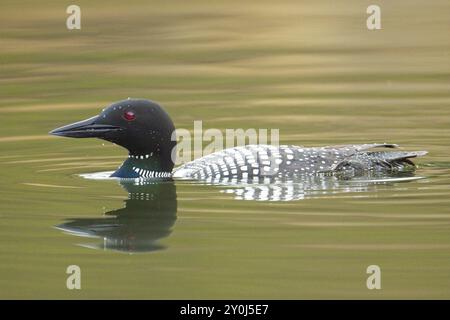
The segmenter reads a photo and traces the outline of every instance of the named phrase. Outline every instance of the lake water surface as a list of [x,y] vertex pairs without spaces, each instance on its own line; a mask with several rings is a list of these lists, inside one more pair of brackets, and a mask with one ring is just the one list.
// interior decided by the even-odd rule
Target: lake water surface
[[[382,30],[368,31],[365,24],[368,1],[349,1],[259,1],[255,2],[203,1],[127,1],[77,1],[82,9],[82,30],[68,31],[65,27],[65,6],[56,1],[41,1],[38,7],[31,1],[3,1],[0,16],[0,298],[277,298],[450,298],[450,40],[448,36],[450,5],[449,1],[376,1],[382,8]],[[183,181],[136,185],[82,176],[114,170],[127,155],[125,150],[100,140],[61,139],[47,134],[53,128],[92,116],[111,102],[131,97],[142,97],[160,102],[172,117],[177,127],[192,130],[194,120],[203,120],[203,128],[279,128],[281,143],[314,146],[351,143],[388,142],[400,144],[404,150],[428,150],[428,155],[417,160],[416,179],[393,181],[328,181],[305,190],[301,183],[290,187],[267,185],[253,186],[212,185]],[[77,264],[82,270],[82,290],[66,289],[66,267]],[[377,264],[382,270],[382,290],[366,289],[366,267]],[[276,198],[273,194],[290,194],[286,199]]]

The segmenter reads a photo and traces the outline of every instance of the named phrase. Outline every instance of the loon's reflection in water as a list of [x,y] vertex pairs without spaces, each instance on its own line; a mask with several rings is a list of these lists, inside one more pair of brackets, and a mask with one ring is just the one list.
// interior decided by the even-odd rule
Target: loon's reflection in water
[[149,252],[166,248],[158,241],[169,236],[176,221],[177,203],[176,187],[173,181],[145,181],[121,180],[120,184],[125,188],[129,195],[128,199],[124,201],[125,207],[104,213],[108,217],[98,218],[82,218],[72,219],[55,227],[58,229],[73,235],[82,237],[103,238],[102,242],[91,244],[80,244],[83,246],[96,249],[114,250],[131,253],[136,252]]
[[243,180],[239,181],[232,179],[210,180],[207,184],[224,186],[221,192],[234,195],[234,199],[239,200],[264,201],[291,201],[337,194],[348,193],[376,191],[377,186],[401,182],[405,182],[422,179],[422,177],[418,177],[411,173],[403,173],[389,176],[385,175],[362,175],[357,177],[319,176],[309,176],[294,180],[284,180],[265,178],[252,181]]
[[[72,235],[83,237],[102,238],[102,242],[91,244],[81,244],[82,246],[96,249],[113,250],[131,253],[136,252],[149,252],[164,249],[164,246],[160,244],[160,240],[169,236],[176,221],[177,207],[177,198],[175,181],[127,180],[118,180],[130,195],[123,208],[107,212],[103,218],[81,218],[73,219],[55,227]],[[214,186],[224,193],[231,194],[235,200],[269,201],[290,201],[348,193],[377,191],[377,186],[421,179],[412,173],[404,173],[393,176],[361,176],[357,177],[317,176],[304,177],[296,180],[284,180],[265,178],[253,180],[217,179],[202,181],[179,181],[179,183],[188,183]],[[105,178],[102,172],[95,176],[84,175],[88,178]]]

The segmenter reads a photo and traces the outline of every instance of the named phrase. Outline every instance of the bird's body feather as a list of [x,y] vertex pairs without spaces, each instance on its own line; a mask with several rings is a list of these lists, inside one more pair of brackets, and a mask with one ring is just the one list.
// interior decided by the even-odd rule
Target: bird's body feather
[[395,151],[391,152],[373,152],[365,150],[378,147],[393,148],[398,146],[390,144],[363,144],[359,145],[345,145],[307,148],[293,145],[274,146],[270,145],[250,145],[226,149],[211,154],[182,165],[174,170],[173,177],[197,179],[250,178],[249,179],[262,177],[289,178],[300,176],[308,176],[322,174],[335,174],[353,171],[357,173],[371,171],[378,171],[391,172],[408,170],[415,167],[409,159],[426,154],[424,151],[414,152]]

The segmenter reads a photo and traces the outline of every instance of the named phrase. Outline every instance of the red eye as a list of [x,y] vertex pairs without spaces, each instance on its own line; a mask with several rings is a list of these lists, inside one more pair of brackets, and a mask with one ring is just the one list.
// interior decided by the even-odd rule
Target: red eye
[[132,111],[125,111],[123,115],[124,119],[128,121],[132,121],[135,120],[136,116],[134,112]]

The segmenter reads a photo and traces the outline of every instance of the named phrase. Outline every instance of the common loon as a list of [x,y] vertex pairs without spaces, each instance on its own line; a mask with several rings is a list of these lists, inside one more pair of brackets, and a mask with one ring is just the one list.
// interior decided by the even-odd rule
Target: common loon
[[177,142],[171,139],[175,128],[171,118],[159,104],[148,100],[131,98],[111,104],[97,116],[52,130],[50,134],[67,137],[80,138],[94,137],[106,140],[126,148],[129,152],[128,159],[110,176],[121,178],[183,178],[201,180],[280,178],[292,178],[305,176],[342,174],[355,176],[369,172],[383,173],[413,171],[415,166],[410,158],[426,155],[427,151],[414,151],[410,152],[400,151],[367,151],[370,149],[379,147],[396,149],[397,145],[384,143],[357,144],[307,148],[302,146],[288,145],[275,146],[271,145],[248,145],[222,150],[187,163],[173,170],[174,166],[172,154]]

